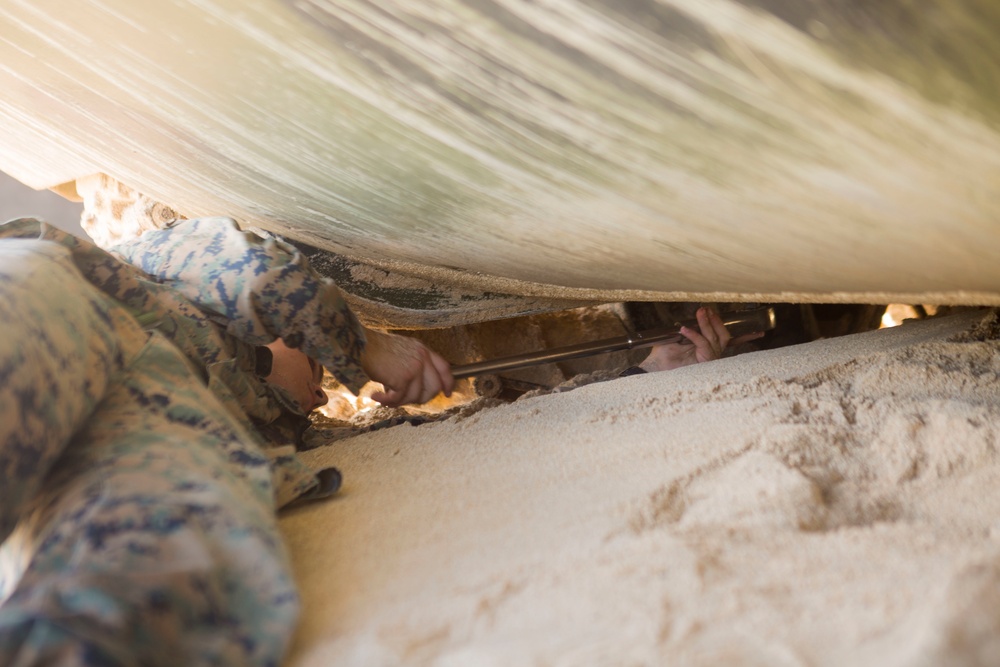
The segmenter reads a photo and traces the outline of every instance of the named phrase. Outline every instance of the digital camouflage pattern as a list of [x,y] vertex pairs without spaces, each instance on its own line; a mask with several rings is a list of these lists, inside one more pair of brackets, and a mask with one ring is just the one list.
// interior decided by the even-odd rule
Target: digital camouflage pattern
[[298,601],[275,518],[275,509],[314,487],[317,479],[293,454],[306,419],[285,393],[255,376],[255,348],[279,335],[317,357],[341,379],[354,385],[364,377],[358,363],[364,335],[333,286],[314,274],[292,248],[242,233],[226,218],[189,221],[120,250],[120,256],[147,269],[154,278],[108,253],[37,221],[25,219],[0,226],[0,311],[5,327],[0,343],[0,530],[5,565],[17,571],[0,572],[0,665],[279,665],[298,611]]
[[112,248],[113,252],[204,309],[221,317],[230,335],[250,344],[265,345],[280,336],[290,347],[298,348],[324,365],[344,385],[356,393],[368,379],[358,365],[364,343],[363,330],[337,289],[329,280],[312,271],[306,258],[292,246],[272,238],[264,239],[251,232],[241,232],[232,220],[225,218],[205,218],[185,221],[168,229],[150,231],[128,243]]

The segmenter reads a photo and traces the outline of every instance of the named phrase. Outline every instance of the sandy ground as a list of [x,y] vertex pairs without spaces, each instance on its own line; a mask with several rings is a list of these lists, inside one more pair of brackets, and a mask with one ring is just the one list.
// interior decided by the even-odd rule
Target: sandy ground
[[345,472],[346,488],[336,500],[295,510],[282,519],[304,594],[303,620],[287,665],[298,667],[341,665],[527,666],[532,665],[1000,665],[1000,358],[994,329],[961,337],[986,315],[981,311],[854,336],[747,355],[666,373],[620,379],[485,410],[463,420],[384,429],[314,451],[315,464],[336,464]]

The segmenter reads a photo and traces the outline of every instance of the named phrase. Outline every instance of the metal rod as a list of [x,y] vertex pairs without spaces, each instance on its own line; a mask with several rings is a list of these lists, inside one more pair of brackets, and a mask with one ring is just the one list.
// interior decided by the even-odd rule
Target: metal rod
[[[639,349],[671,341],[687,341],[680,333],[681,326],[698,329],[696,320],[683,323],[676,323],[674,327],[647,330],[635,334],[572,345],[464,365],[452,367],[452,375],[458,379],[489,373],[512,370],[585,357],[607,352]],[[754,310],[732,312],[721,315],[724,324],[734,337],[760,331],[767,331],[775,328],[775,314],[773,308],[762,308]]]

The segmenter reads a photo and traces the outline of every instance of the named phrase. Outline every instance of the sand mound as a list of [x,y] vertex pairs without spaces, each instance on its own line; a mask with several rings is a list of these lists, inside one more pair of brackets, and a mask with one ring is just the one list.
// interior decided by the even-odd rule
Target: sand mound
[[483,410],[464,419],[375,431],[310,452],[316,463],[341,466],[347,482],[340,498],[292,512],[283,519],[304,593],[305,613],[289,665],[504,665],[992,665],[1000,663],[1000,359],[995,319],[976,328],[984,313],[971,314],[734,358],[666,373],[624,378]]

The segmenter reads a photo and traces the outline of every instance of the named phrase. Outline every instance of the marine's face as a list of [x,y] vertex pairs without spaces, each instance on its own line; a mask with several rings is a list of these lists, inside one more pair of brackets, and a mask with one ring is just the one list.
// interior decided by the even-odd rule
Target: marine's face
[[273,354],[271,373],[265,378],[267,382],[280,386],[290,393],[306,414],[328,402],[328,397],[321,386],[323,367],[315,360],[296,349],[290,348],[279,338],[267,346]]

